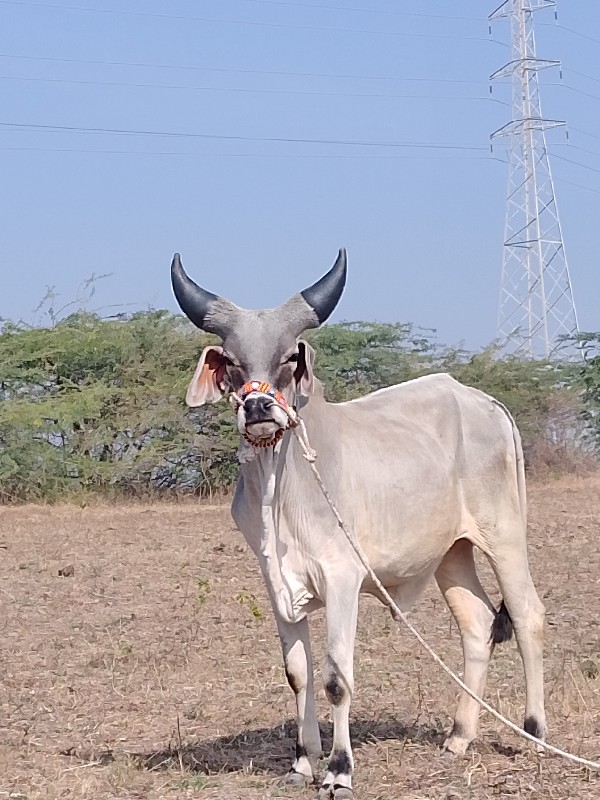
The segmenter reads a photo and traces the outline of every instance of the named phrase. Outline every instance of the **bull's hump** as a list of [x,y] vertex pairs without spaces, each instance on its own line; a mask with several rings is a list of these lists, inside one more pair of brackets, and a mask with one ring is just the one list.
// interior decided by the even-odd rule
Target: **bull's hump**
[[440,389],[447,389],[451,387],[459,387],[460,385],[452,376],[447,373],[435,373],[408,380],[402,383],[383,388],[370,393],[359,398],[335,404],[339,406],[363,405],[374,401],[378,404],[380,400],[384,400],[388,398],[391,400],[404,395],[413,394],[422,390],[424,394],[428,394],[432,391]]

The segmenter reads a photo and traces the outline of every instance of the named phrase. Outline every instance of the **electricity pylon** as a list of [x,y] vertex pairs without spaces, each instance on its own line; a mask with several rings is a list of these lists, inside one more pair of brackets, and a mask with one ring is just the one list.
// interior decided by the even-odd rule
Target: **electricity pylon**
[[546,119],[542,116],[538,75],[539,70],[561,66],[560,62],[536,58],[533,25],[534,11],[556,6],[554,0],[507,0],[490,15],[490,20],[508,16],[511,22],[512,60],[492,74],[491,79],[512,77],[512,120],[492,134],[491,138],[508,137],[509,170],[504,245],[498,321],[498,335],[507,353],[528,358],[569,358],[577,351],[572,341],[578,332],[578,325],[547,150],[545,130],[566,124],[561,120]]

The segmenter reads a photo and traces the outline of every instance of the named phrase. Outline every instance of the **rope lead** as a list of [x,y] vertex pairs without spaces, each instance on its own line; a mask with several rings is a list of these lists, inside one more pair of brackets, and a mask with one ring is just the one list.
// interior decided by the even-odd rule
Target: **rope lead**
[[[245,385],[239,395],[235,392],[230,392],[230,400],[239,407],[243,404],[245,398],[249,393],[266,394],[287,414],[290,428],[295,434],[316,481],[340,528],[355,552],[370,578],[378,589],[396,621],[400,619],[425,650],[452,680],[487,712],[518,735],[549,752],[594,770],[600,770],[600,763],[577,756],[547,743],[533,736],[505,717],[476,694],[450,669],[425,640],[399,608],[371,568],[365,553],[358,541],[346,526],[329,493],[315,464],[317,453],[310,445],[305,425],[297,411],[285,401],[280,400],[281,393],[273,391],[268,383],[254,381]],[[249,439],[249,443],[256,447],[260,445]],[[266,446],[274,446],[278,441],[269,442]]]
[[296,414],[297,422],[293,429],[305,457],[309,464],[317,483],[339,526],[357,555],[368,575],[380,592],[396,621],[401,620],[426,651],[456,684],[490,714],[517,734],[549,752],[595,770],[600,770],[600,762],[595,762],[567,752],[536,738],[505,717],[476,694],[448,667],[410,622],[391,597],[370,566],[365,553],[358,541],[345,525],[327,489],[315,464],[317,454],[310,446],[305,426],[301,418]]

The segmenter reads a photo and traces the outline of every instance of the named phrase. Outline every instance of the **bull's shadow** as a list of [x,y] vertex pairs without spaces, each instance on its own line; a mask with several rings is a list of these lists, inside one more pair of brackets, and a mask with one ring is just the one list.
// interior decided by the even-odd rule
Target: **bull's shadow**
[[[153,770],[166,769],[175,765],[206,774],[222,772],[234,772],[249,768],[274,775],[283,775],[289,768],[294,757],[296,738],[296,723],[290,720],[271,728],[249,729],[233,736],[225,736],[193,743],[185,742],[179,746],[174,745],[157,752],[131,754],[140,767]],[[380,740],[416,741],[441,746],[446,734],[441,728],[426,724],[404,725],[392,718],[383,717],[377,720],[356,720],[351,723],[351,737],[355,749],[365,743]],[[330,723],[321,723],[324,753],[330,752],[332,738],[332,727]]]
[[[275,727],[249,729],[235,735],[194,742],[173,743],[161,750],[149,752],[130,752],[126,754],[141,769],[164,770],[174,767],[209,775],[219,773],[237,772],[247,769],[276,776],[283,776],[291,765],[294,755],[296,740],[296,721],[288,720]],[[353,748],[357,749],[365,743],[390,740],[434,745],[441,749],[446,733],[440,725],[416,722],[405,726],[392,717],[381,717],[377,720],[365,719],[354,720],[350,725]],[[105,765],[124,755],[110,749],[99,753],[78,753],[79,759],[90,760]],[[507,758],[514,758],[520,750],[489,740],[484,744],[480,740],[477,745]],[[332,739],[332,724],[320,722],[324,754],[330,752]],[[75,755],[74,750],[62,753],[66,755]]]

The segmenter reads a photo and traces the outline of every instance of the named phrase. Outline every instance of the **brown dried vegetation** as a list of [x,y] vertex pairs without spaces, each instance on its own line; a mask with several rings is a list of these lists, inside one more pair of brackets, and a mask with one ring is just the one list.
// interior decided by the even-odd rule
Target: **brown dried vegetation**
[[[294,748],[294,702],[284,676],[275,628],[255,559],[233,527],[227,508],[188,504],[0,508],[0,798],[103,800],[110,798],[312,798],[315,786],[302,791],[278,788],[276,779],[288,769]],[[446,760],[439,749],[455,707],[457,690],[382,607],[367,598],[362,603],[356,659],[356,692],[351,716],[356,763],[356,795],[363,800],[423,800],[427,798],[595,798],[600,796],[600,777],[558,758],[536,756],[527,744],[484,715],[480,739],[465,759]],[[596,760],[600,755],[600,478],[588,476],[533,486],[530,490],[530,550],[533,574],[548,611],[546,680],[551,742]],[[514,641],[495,650],[487,693],[500,710],[519,721],[523,712],[523,678]],[[412,618],[449,665],[460,669],[459,636],[439,593],[433,586],[419,603]],[[314,618],[313,633],[317,664],[322,653],[323,617]],[[319,702],[326,748],[331,738],[327,703],[321,690]],[[498,597],[485,569],[486,582]]]

